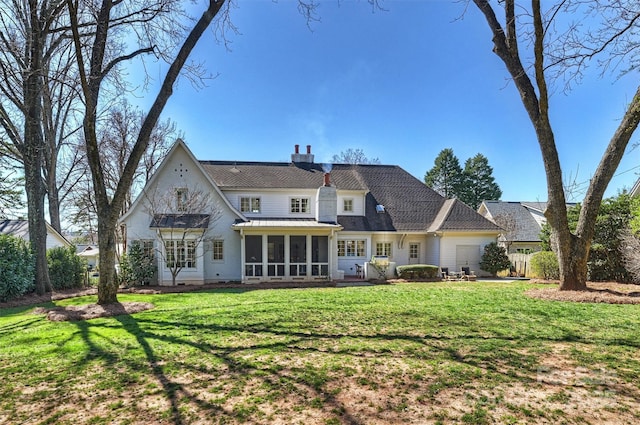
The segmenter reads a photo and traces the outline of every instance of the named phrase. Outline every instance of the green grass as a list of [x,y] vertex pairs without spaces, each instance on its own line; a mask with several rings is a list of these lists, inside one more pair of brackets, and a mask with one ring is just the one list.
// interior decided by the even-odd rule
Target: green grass
[[[220,290],[197,293],[119,296],[120,301],[150,301],[157,308],[139,314],[77,322],[54,323],[24,307],[0,310],[0,423],[113,424],[176,423],[302,423],[306,424],[427,423],[561,423],[638,422],[640,393],[640,305],[573,304],[530,299],[522,293],[533,286],[525,283],[482,282],[453,284],[427,283],[345,288],[254,290]],[[93,297],[56,301],[57,305],[80,305],[96,301]]]

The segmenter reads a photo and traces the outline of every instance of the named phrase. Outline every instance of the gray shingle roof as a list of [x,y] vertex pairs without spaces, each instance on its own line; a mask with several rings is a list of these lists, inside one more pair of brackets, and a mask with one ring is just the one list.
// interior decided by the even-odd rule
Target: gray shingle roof
[[[367,192],[365,203],[366,217],[342,215],[338,216],[338,223],[347,231],[405,231],[476,230],[499,231],[497,226],[461,202],[455,201],[446,214],[438,216],[445,204],[445,199],[422,182],[398,166],[384,165],[367,165],[333,164],[331,171],[331,183],[339,190],[357,190]],[[214,182],[222,189],[258,189],[275,188],[298,189],[315,189],[322,185],[323,177],[322,164],[219,161],[199,161],[203,168]],[[380,213],[376,211],[376,205],[383,205],[386,212]],[[441,219],[437,226],[432,225],[437,216]]]
[[[514,202],[492,201],[485,201],[484,204],[494,220],[500,221],[499,216],[507,217],[507,221],[512,221],[515,225],[515,229],[509,232],[509,240],[516,242],[539,242],[541,227],[529,211],[527,207],[537,210],[543,211],[547,203],[531,202]],[[504,229],[508,231],[511,229]]]

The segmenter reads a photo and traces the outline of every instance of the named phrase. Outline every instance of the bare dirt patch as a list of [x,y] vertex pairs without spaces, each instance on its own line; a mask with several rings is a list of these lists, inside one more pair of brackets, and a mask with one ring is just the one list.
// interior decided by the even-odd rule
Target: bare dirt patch
[[114,303],[105,305],[91,304],[76,306],[59,307],[49,308],[39,307],[34,310],[34,314],[46,314],[49,321],[75,321],[92,319],[102,317],[109,317],[121,315],[137,313],[154,308],[154,304],[143,302],[125,302],[123,303]]
[[534,283],[554,283],[546,288],[541,288],[531,289],[525,292],[526,295],[533,298],[556,301],[591,303],[626,304],[640,304],[640,286],[631,284],[624,284],[613,282],[587,282],[588,291],[561,291],[558,289],[557,282],[541,281],[531,281]]

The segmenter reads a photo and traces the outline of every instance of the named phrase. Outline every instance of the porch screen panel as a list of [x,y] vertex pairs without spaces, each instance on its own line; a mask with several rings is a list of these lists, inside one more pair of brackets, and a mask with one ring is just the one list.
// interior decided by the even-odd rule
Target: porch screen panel
[[285,259],[284,257],[285,247],[284,236],[268,236],[268,276],[284,276]]
[[329,250],[328,236],[312,236],[312,276],[328,276],[328,261],[329,255],[328,248]]
[[262,252],[262,236],[258,235],[247,235],[245,238],[245,276],[263,276],[262,267],[262,261],[263,257]]
[[303,235],[304,236],[290,236],[290,259],[289,257],[290,276],[302,276],[306,275],[306,264],[307,256],[306,243],[307,237]]

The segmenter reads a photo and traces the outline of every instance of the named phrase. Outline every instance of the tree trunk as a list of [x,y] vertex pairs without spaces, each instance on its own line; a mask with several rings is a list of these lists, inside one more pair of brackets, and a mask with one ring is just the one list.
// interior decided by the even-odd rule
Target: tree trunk
[[62,234],[62,231],[60,217],[60,204],[56,182],[49,180],[48,183],[47,197],[48,201],[49,213],[50,225],[58,232]]
[[[44,210],[44,195],[43,184],[40,172],[40,165],[34,162],[38,162],[38,155],[34,153],[32,158],[25,157],[24,165],[25,173],[25,186],[27,197],[27,202],[30,244],[35,258],[35,284],[36,292],[41,295],[52,290],[49,277],[46,250],[47,231]],[[27,149],[27,153],[33,151],[32,149]]]
[[29,3],[29,20],[32,27],[29,36],[28,50],[25,55],[29,60],[23,85],[23,91],[25,111],[24,134],[24,144],[21,150],[23,155],[27,200],[30,244],[34,252],[36,265],[35,287],[38,294],[42,294],[51,290],[46,254],[46,246],[47,232],[44,209],[45,188],[42,173],[43,156],[45,148],[43,134],[41,129],[42,121],[42,86],[43,82],[41,65],[44,36],[41,22],[38,16],[38,8],[36,3]]
[[100,220],[98,228],[99,264],[99,270],[98,299],[97,303],[101,305],[109,304],[118,302],[117,297],[118,283],[115,266],[117,244],[114,232],[115,225],[108,220]]

